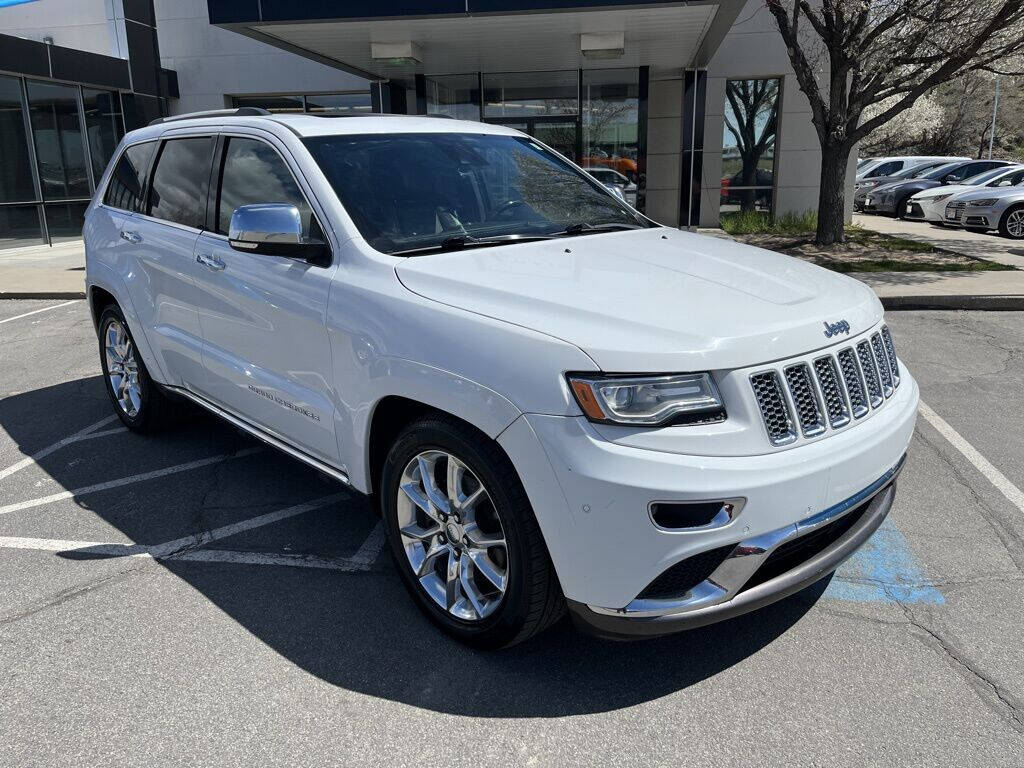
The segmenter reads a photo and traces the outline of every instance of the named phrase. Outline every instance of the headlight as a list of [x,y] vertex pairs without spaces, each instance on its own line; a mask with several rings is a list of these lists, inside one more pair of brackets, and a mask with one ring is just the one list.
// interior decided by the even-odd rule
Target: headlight
[[588,375],[569,375],[568,380],[579,405],[589,419],[594,422],[633,425],[665,425],[692,414],[703,414],[722,410],[723,403],[712,378],[706,373],[640,377],[629,376],[607,377]]
[[971,201],[967,204],[970,206],[982,207],[985,206],[991,206],[997,203],[998,199],[992,198],[990,199],[983,199]]
[[948,193],[950,194],[939,195],[931,198],[931,201],[935,203],[941,202],[947,199],[952,196],[952,193]]
[[862,189],[871,188],[877,186],[879,182],[875,181],[864,181],[856,183],[856,189]]

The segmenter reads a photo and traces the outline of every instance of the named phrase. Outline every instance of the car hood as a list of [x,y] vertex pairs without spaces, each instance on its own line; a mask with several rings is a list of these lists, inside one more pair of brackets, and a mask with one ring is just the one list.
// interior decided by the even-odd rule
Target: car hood
[[913,180],[892,183],[876,188],[873,193],[883,192],[887,194],[898,192],[916,192],[934,188],[941,186],[938,181],[930,180]]
[[991,199],[1004,200],[1008,198],[1019,198],[1024,199],[1024,187],[1018,186],[1013,187],[991,188],[967,188],[971,190],[957,195],[957,201],[969,202],[973,200],[986,199]]
[[736,368],[803,354],[836,342],[825,335],[825,323],[849,322],[851,336],[879,322],[883,310],[873,291],[859,281],[780,254],[722,239],[661,228],[594,235],[408,258],[396,268],[399,279],[411,291],[436,301],[521,326],[570,342],[586,352],[602,370],[612,372],[668,372]]
[[948,196],[967,191],[975,190],[976,187],[969,185],[946,185],[924,190],[913,195],[913,199],[920,200],[926,200],[945,195]]

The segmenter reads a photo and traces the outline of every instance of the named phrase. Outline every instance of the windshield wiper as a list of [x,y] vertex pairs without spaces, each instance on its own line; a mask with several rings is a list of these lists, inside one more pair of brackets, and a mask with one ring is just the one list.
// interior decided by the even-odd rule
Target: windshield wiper
[[633,230],[643,229],[648,228],[641,225],[624,223],[609,223],[593,225],[585,222],[582,222],[570,225],[560,232],[553,233],[553,236],[572,236],[602,232]]
[[454,236],[432,245],[391,252],[395,256],[404,256],[428,253],[445,252],[475,247],[483,247],[553,239],[557,235],[541,234],[511,234],[486,237],[476,237],[468,234]]

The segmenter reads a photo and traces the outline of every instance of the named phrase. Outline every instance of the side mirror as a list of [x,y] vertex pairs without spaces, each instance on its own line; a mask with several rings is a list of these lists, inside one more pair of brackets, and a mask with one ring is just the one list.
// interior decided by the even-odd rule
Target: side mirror
[[942,182],[944,184],[956,183],[960,180],[959,177],[952,173],[943,177]]
[[241,206],[234,211],[230,221],[228,238],[230,246],[239,251],[301,259],[314,263],[322,264],[329,252],[325,243],[303,238],[303,228],[301,214],[296,206],[282,203],[266,203]]

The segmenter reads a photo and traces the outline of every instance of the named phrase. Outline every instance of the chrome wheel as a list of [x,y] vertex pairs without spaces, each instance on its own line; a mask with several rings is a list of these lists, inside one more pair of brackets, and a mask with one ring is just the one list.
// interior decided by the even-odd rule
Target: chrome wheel
[[1005,225],[1007,233],[1012,237],[1018,239],[1024,238],[1024,209],[1017,209],[1008,214]]
[[132,342],[124,325],[117,320],[111,320],[106,327],[104,335],[104,345],[109,385],[119,406],[128,417],[135,418],[141,409],[141,395],[138,366]]
[[402,546],[420,586],[438,606],[456,618],[468,621],[478,621],[492,614],[502,602],[508,582],[508,552],[502,524],[489,494],[475,474],[458,458],[446,452],[432,450],[422,452],[409,461],[402,474],[397,492],[397,520]]

